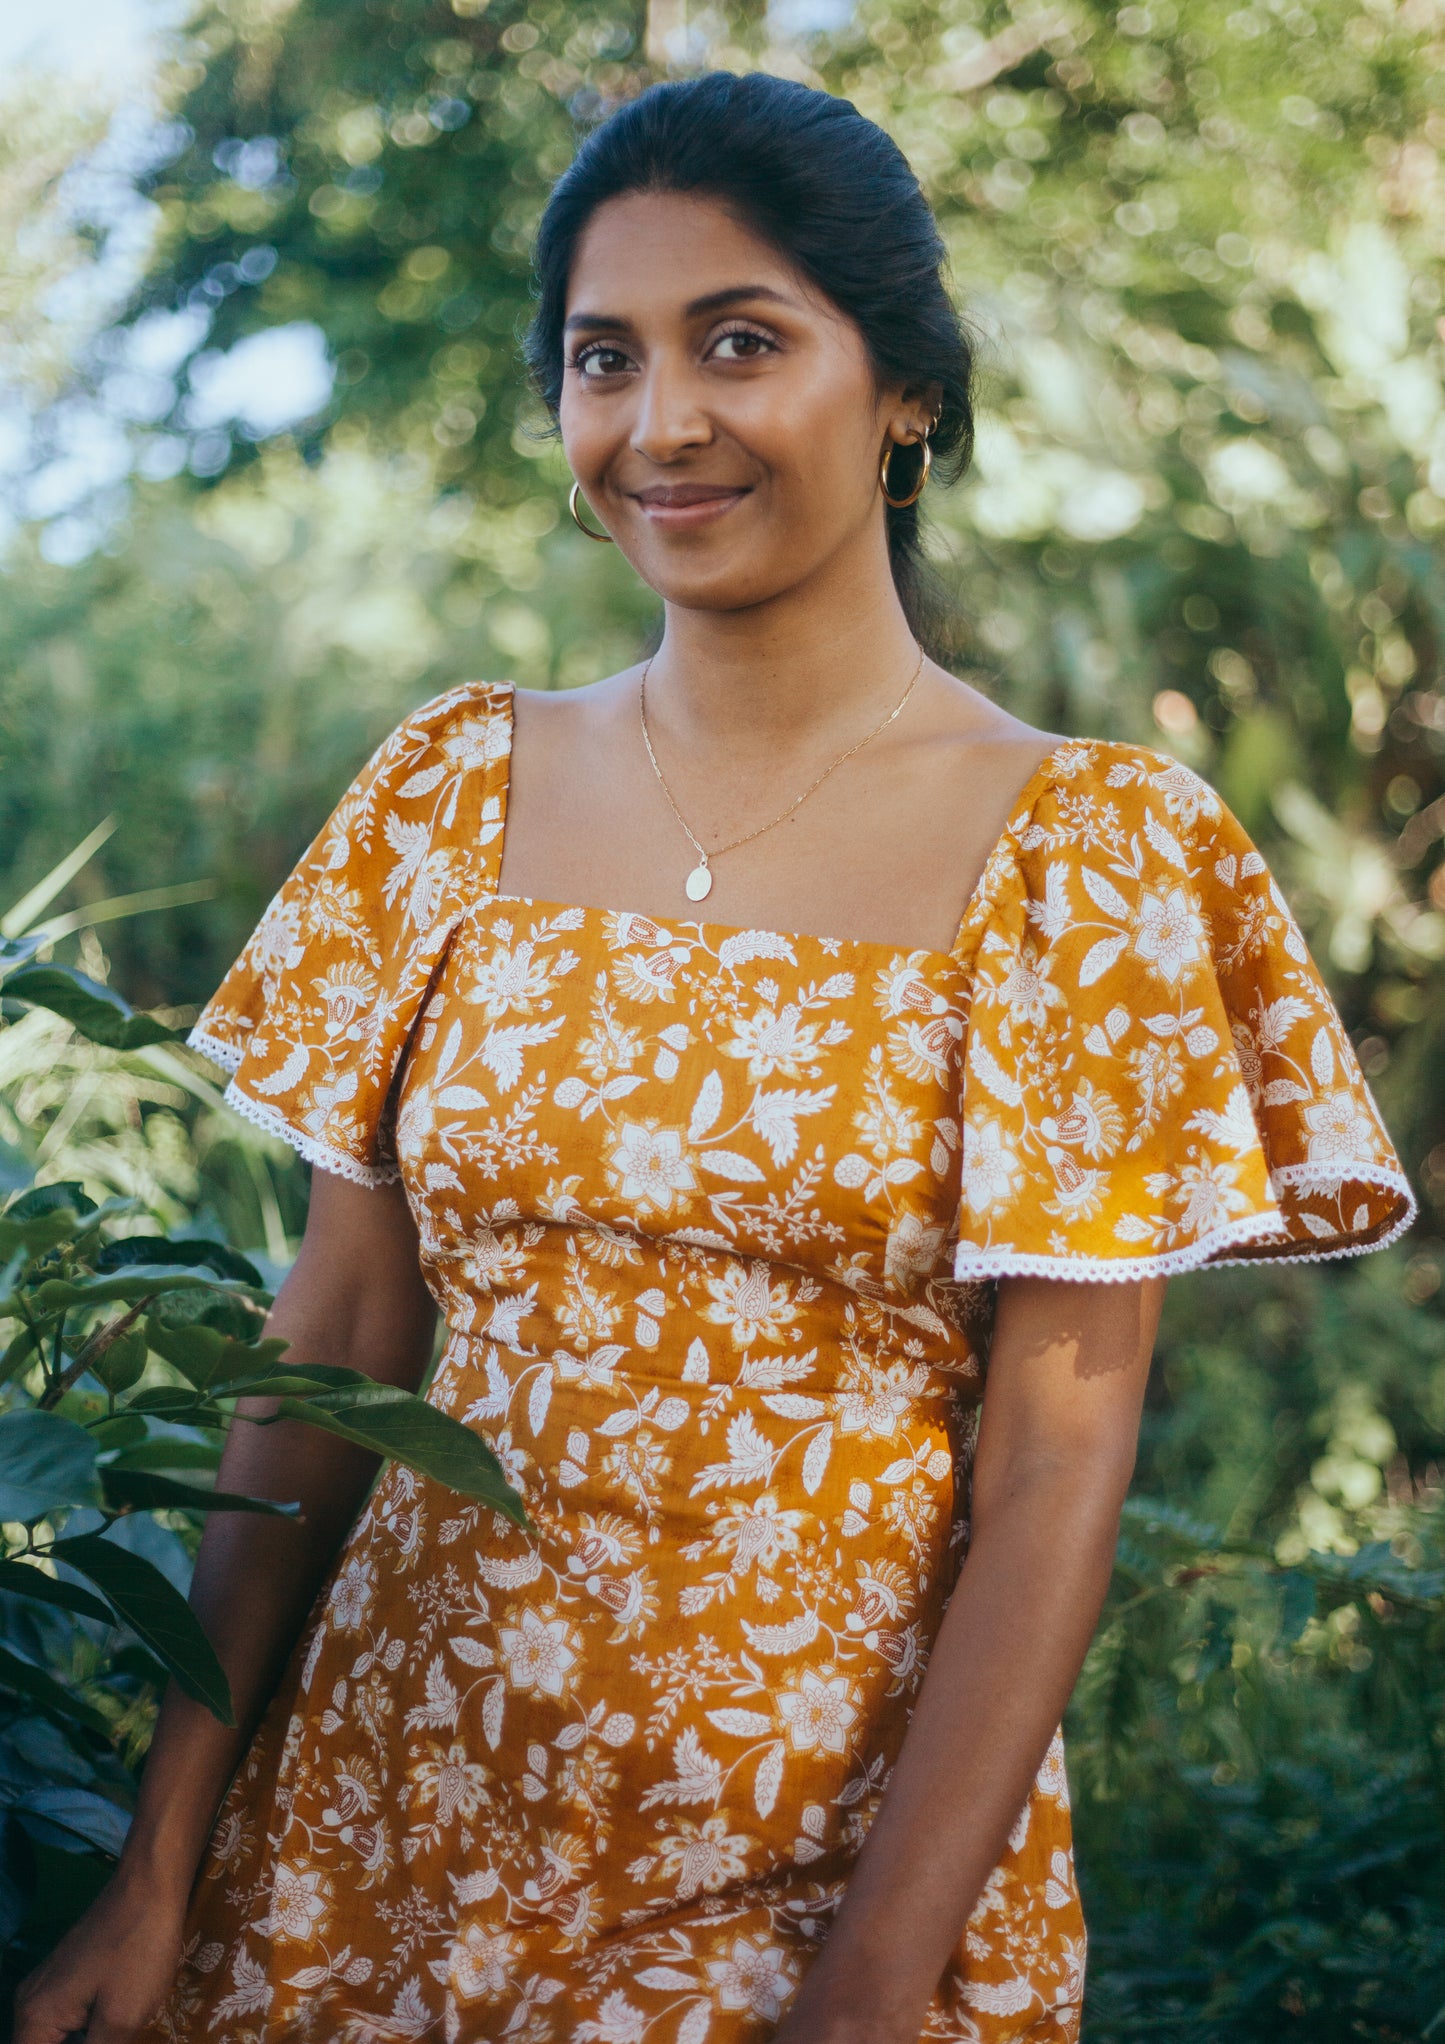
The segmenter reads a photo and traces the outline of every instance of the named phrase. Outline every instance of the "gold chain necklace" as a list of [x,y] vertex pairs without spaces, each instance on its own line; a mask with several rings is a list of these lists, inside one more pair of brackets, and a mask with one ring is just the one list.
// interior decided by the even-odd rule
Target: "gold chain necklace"
[[750,842],[782,822],[816,791],[834,771],[876,737],[901,714],[917,682],[925,656],[920,645],[918,663],[904,693],[892,710],[867,734],[838,756],[784,811],[759,827],[718,847],[710,855],[692,831],[672,795],[655,754],[649,734],[645,705],[645,686],[653,655],[645,664],[639,687],[639,706],[642,736],[654,773],[678,823],[698,857],[698,862],[686,877],[685,890],[689,901],[700,902],[710,893],[713,882],[710,860]]

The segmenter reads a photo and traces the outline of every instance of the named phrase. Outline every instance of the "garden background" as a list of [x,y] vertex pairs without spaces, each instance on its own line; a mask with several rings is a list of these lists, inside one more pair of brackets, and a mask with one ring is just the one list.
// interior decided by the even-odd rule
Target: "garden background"
[[[1091,1941],[1087,2040],[1445,2040],[1445,689],[1445,4],[1440,0],[1059,0],[774,0],[771,6],[623,0],[209,0],[139,79],[74,62],[7,64],[0,90],[0,928],[183,1025],[371,748],[413,704],[478,674],[567,688],[635,659],[658,622],[651,594],[566,519],[567,473],[521,377],[531,228],[580,131],[654,77],[714,65],[782,71],[846,95],[898,138],[936,206],[985,363],[975,472],[925,503],[937,566],[957,608],[953,666],[1044,727],[1151,742],[1203,771],[1259,840],[1302,919],[1422,1201],[1413,1234],[1363,1262],[1198,1274],[1172,1284],[1114,1590],[1070,1714],[1070,1762]],[[129,1227],[222,1237],[274,1282],[292,1254],[306,1208],[303,1168],[220,1106],[210,1066],[167,1043],[117,1052],[15,998],[0,1004],[0,1188],[64,1181],[139,1200]],[[70,1717],[0,1671],[0,1929],[13,1979],[102,1878],[146,1739],[161,1668],[121,1630],[0,1589],[0,1640],[90,1714]],[[201,1517],[184,1507],[118,1514],[110,1531],[183,1585]],[[215,1432],[170,1426],[173,1460],[202,1482]],[[21,1357],[0,1396],[21,1407],[37,1381]]]

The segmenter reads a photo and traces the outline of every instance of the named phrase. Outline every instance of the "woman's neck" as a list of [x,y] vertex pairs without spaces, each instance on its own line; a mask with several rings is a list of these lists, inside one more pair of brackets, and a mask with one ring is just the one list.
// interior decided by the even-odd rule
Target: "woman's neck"
[[919,647],[899,601],[885,555],[882,580],[874,573],[831,575],[801,583],[764,604],[723,612],[668,604],[664,636],[646,677],[649,718],[684,752],[787,757],[798,751],[812,751],[834,737],[842,744],[898,700],[918,665]]

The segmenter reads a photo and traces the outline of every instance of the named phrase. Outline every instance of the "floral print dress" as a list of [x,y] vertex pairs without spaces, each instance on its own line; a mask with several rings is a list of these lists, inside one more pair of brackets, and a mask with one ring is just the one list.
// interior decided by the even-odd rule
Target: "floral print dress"
[[[889,1777],[968,1538],[968,1482],[996,1280],[1018,1273],[1124,1281],[1254,1257],[1346,1255],[1394,1237],[1413,1202],[1345,1034],[1281,894],[1240,825],[1194,773],[1145,747],[1082,740],[1061,744],[1023,787],[947,954],[500,896],[513,690],[497,682],[460,686],[406,718],[347,791],[202,1015],[191,1040],[231,1069],[230,1101],[320,1167],[368,1185],[401,1177],[446,1338],[428,1398],[487,1436],[523,1495],[537,1533],[389,1463],[346,1541],[221,1810],[192,1901],[183,1966],[150,2040],[596,2044],[748,2044],[771,2036],[821,1943]],[[1078,2036],[1085,1956],[1062,1747],[1057,1735],[929,2009],[923,2036],[963,2044],[1069,2044]]]

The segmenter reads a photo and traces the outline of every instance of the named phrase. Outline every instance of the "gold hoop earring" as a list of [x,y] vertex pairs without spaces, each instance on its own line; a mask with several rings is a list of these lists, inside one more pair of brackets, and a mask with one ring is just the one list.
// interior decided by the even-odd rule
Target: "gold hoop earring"
[[572,518],[582,532],[589,538],[602,543],[613,543],[612,535],[607,531],[597,532],[586,526],[578,511],[579,483],[575,480],[569,494],[569,507]]
[[[914,503],[922,493],[927,480],[931,463],[931,449],[926,434],[919,443],[886,443],[880,465],[880,487],[886,503],[892,508],[904,508]],[[888,493],[888,465],[895,446],[902,444],[921,444],[923,456],[922,470],[914,489],[909,495],[898,499]]]

